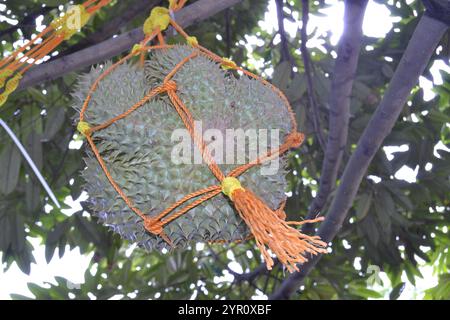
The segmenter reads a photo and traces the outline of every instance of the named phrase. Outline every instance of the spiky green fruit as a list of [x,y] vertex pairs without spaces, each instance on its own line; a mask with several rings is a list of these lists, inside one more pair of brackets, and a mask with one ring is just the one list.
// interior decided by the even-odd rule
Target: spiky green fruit
[[[219,184],[205,163],[199,164],[174,164],[171,160],[173,148],[178,142],[171,139],[174,130],[186,128],[166,95],[162,94],[144,105],[126,118],[117,122],[105,129],[94,133],[93,138],[114,179],[136,206],[150,216],[154,216],[182,197],[201,188]],[[178,88],[177,93],[196,119],[202,121],[203,130],[216,129],[226,138],[226,129],[269,129],[268,142],[271,149],[270,130],[278,129],[281,144],[291,129],[288,111],[280,98],[271,89],[260,82],[246,77],[235,78],[232,73],[223,71],[218,64],[203,56],[198,56],[185,64],[174,76]],[[186,45],[154,52],[144,68],[130,64],[121,65],[100,83],[91,100],[85,119],[90,125],[98,125],[127,110],[153,88],[162,83],[164,78],[178,62],[194,50]],[[230,200],[220,193],[164,227],[164,231],[176,247],[183,247],[190,243],[221,240],[230,241],[245,239],[248,235],[248,228],[236,212]],[[126,239],[137,243],[148,250],[166,248],[167,244],[160,238],[145,231],[142,220],[131,211],[112,187],[88,147],[85,169],[82,174],[86,182],[85,188],[88,193],[91,210],[106,225]],[[250,189],[265,201],[271,209],[277,209],[285,198],[285,159],[281,158],[277,173],[270,175],[262,175],[260,166],[250,169],[239,178],[243,186]],[[111,64],[107,63],[80,77],[74,96],[75,108],[79,111],[93,81]],[[245,153],[245,162],[249,162],[248,139],[242,147],[237,146],[235,155]],[[219,164],[225,174],[240,164]]]

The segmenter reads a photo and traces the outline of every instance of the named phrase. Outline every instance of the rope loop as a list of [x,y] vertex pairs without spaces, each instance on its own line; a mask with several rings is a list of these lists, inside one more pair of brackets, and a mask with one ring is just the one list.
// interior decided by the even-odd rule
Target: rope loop
[[286,144],[287,144],[292,148],[298,148],[303,142],[305,137],[303,133],[297,132],[293,132],[289,134],[286,139]]
[[150,218],[145,218],[144,221],[144,228],[148,231],[155,235],[160,235],[162,232],[163,234],[163,223],[154,219]]

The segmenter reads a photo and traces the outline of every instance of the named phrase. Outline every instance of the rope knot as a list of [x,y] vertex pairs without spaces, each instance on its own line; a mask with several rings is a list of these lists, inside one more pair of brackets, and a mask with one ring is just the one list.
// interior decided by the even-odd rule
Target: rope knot
[[143,49],[143,45],[141,44],[135,44],[132,49],[131,52],[131,54],[135,55],[139,55]]
[[233,177],[226,177],[222,180],[221,184],[222,192],[232,200],[233,200],[232,197],[234,192],[239,189],[243,190],[245,189],[242,187],[240,182],[237,178]]
[[196,37],[194,36],[190,36],[186,38],[187,43],[191,46],[194,47],[198,46],[198,41]]
[[91,128],[89,124],[87,122],[83,121],[79,121],[77,125],[77,130],[84,136],[86,136],[90,134],[90,130]]
[[222,58],[222,63],[221,65],[222,69],[227,70],[232,69],[236,69],[237,67],[236,63],[233,61],[227,58]]
[[149,17],[146,20],[143,27],[144,34],[149,35],[159,28],[159,31],[164,31],[168,26],[170,22],[170,18],[169,11],[167,8],[161,7],[156,7],[152,9],[152,10]]
[[154,219],[150,218],[146,218],[145,220],[144,218],[144,228],[151,233],[155,235],[159,235],[163,233],[162,221],[157,221]]
[[297,132],[293,132],[291,133],[290,133],[286,140],[286,141],[290,146],[292,148],[298,148],[303,142],[305,137],[303,133]]
[[177,85],[175,81],[174,80],[170,80],[166,82],[165,82],[163,86],[163,88],[167,91],[176,91],[177,89]]

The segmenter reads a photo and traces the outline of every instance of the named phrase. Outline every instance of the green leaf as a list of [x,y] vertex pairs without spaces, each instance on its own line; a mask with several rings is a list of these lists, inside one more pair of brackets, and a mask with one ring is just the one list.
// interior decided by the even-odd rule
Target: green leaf
[[11,299],[14,300],[33,300],[32,298],[18,294],[10,294]]
[[12,192],[16,188],[19,178],[20,167],[21,161],[21,156],[19,151],[16,146],[12,143],[8,143],[2,151],[0,155],[0,192],[6,195]]
[[302,74],[296,73],[294,76],[292,81],[286,91],[286,95],[289,100],[289,101],[294,102],[302,98],[302,97],[305,93],[307,89],[306,79],[304,74]]
[[61,258],[64,251],[66,243],[65,238],[67,232],[70,226],[70,217],[62,222],[56,225],[54,229],[48,233],[46,241],[45,256],[48,264],[51,260],[57,247],[59,247],[59,253]]
[[370,242],[375,246],[377,246],[380,236],[380,234],[374,218],[373,218],[371,214],[368,214],[365,219],[361,220],[361,225]]
[[47,291],[49,291],[48,290],[36,284],[32,283],[28,283],[27,285],[30,292],[34,295],[36,299],[44,299],[49,298]]
[[367,215],[371,206],[372,200],[372,193],[364,193],[364,194],[360,196],[356,203],[356,215],[359,220],[360,220],[364,219]]
[[52,140],[55,135],[61,128],[65,121],[65,109],[60,107],[56,107],[49,110],[45,127],[43,137],[46,141]]
[[353,284],[350,284],[349,287],[349,291],[353,294],[367,299],[368,298],[383,298],[383,294],[374,290],[372,290],[362,286]]
[[[43,152],[42,148],[41,135],[36,133],[37,132],[32,131],[29,135],[27,139],[26,149],[28,153],[32,159],[38,169],[38,170],[42,170],[43,162]],[[30,173],[34,175],[34,173],[30,172]]]
[[275,67],[273,75],[272,83],[276,86],[282,91],[286,90],[289,82],[292,69],[290,62],[286,61],[282,61],[279,65]]
[[403,291],[405,287],[405,282],[400,282],[402,283],[397,284],[392,290],[389,296],[389,299],[392,300],[397,300]]
[[54,243],[46,242],[45,247],[45,254],[46,262],[48,263],[52,260],[54,253],[54,252],[56,249],[57,243]]
[[32,87],[31,87],[26,90],[30,93],[30,94],[34,100],[38,101],[45,104],[47,100],[47,97],[40,91]]
[[33,181],[34,180],[30,178],[27,182],[25,188],[25,197],[26,201],[27,209],[29,212],[33,212],[38,206],[40,203],[41,198],[40,197],[40,185],[39,185]]

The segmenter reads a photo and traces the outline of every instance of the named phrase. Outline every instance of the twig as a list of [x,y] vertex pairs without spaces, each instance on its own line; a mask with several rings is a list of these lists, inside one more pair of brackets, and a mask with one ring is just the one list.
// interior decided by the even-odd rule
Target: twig
[[322,133],[319,114],[318,104],[315,96],[313,84],[312,77],[313,72],[309,52],[306,45],[308,40],[307,31],[307,26],[309,18],[309,0],[302,0],[302,17],[301,40],[301,44],[300,48],[301,54],[303,61],[307,83],[308,104],[311,111],[313,121],[313,125],[316,136],[319,143],[322,149],[325,150],[325,140]]
[[290,54],[288,42],[286,35],[284,24],[284,23],[283,0],[275,0],[277,12],[278,32],[280,36],[281,51],[281,57],[280,62],[286,61],[290,62],[291,65],[294,65],[294,60],[291,54]]

